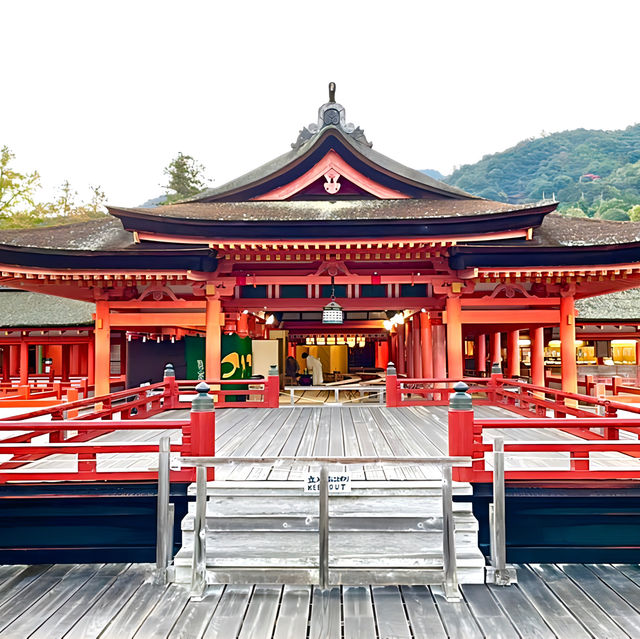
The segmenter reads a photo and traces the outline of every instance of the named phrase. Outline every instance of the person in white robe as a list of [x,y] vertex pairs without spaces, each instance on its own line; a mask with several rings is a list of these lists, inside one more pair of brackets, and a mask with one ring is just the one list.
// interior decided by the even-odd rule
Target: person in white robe
[[312,381],[314,386],[323,384],[323,372],[322,365],[321,361],[317,358],[307,353],[303,353],[301,357],[305,360],[308,371],[312,374]]

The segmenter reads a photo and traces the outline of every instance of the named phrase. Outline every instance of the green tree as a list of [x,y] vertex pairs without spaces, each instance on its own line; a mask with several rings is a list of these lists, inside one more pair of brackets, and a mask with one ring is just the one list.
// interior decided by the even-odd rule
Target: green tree
[[631,221],[640,221],[640,204],[639,204],[632,206],[627,212],[628,216]]
[[59,188],[57,199],[52,204],[52,214],[65,217],[75,214],[77,211],[77,206],[76,199],[78,195],[77,191],[73,190],[68,180],[65,180]]
[[191,156],[179,152],[177,157],[172,160],[168,166],[164,168],[164,173],[169,179],[168,184],[163,187],[168,190],[166,203],[186,198],[193,196],[202,191],[205,186],[207,181],[204,175],[205,167],[199,163]]
[[13,169],[10,165],[15,156],[6,145],[0,149],[0,218],[6,218],[29,210],[34,206],[33,197],[35,192],[40,186],[40,177],[37,172],[27,173],[21,173]]
[[100,217],[106,214],[106,209],[105,205],[107,200],[106,195],[100,185],[90,186],[91,198],[88,203],[82,206],[84,213],[89,217]]
[[581,208],[577,207],[571,207],[561,211],[562,214],[569,217],[582,217],[586,218],[587,216],[585,212]]
[[622,221],[629,221],[629,218],[627,214],[623,209],[617,208],[609,208],[600,215],[601,219],[609,220]]

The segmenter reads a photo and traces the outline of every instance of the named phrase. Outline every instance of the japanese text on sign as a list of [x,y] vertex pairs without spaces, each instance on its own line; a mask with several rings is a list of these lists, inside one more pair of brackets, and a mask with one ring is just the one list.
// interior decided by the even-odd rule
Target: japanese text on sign
[[[343,493],[351,491],[351,478],[349,473],[341,473],[339,474],[329,474],[327,479],[328,485],[328,490],[329,494],[334,493]],[[308,474],[304,487],[304,493],[319,493],[320,489],[320,474]]]

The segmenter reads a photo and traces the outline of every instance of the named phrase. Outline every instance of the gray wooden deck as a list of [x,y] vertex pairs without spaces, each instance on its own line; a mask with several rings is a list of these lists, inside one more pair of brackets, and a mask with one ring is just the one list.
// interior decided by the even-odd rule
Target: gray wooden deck
[[436,587],[342,587],[323,592],[311,587],[271,585],[211,586],[204,601],[190,601],[188,591],[179,585],[156,585],[152,579],[152,567],[144,564],[0,566],[0,637],[51,639],[151,639],[216,639],[304,639],[447,638],[460,639],[489,638],[624,638],[640,636],[640,568],[636,565],[518,565],[518,585],[503,587],[480,585],[462,585],[463,602],[448,603]]

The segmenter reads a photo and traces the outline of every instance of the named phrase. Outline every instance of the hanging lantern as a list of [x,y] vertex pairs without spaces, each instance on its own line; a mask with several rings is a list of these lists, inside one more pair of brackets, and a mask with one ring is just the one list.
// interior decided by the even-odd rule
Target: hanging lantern
[[331,281],[332,290],[330,303],[323,308],[322,323],[325,324],[343,324],[344,318],[343,308],[335,301],[334,279],[333,275]]

